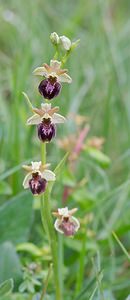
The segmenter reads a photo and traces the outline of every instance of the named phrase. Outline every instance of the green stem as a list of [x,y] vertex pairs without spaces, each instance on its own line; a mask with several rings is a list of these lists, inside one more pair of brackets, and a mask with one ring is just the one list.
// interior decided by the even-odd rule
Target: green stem
[[77,275],[76,290],[76,297],[78,294],[81,290],[83,282],[84,274],[85,262],[86,246],[86,232],[84,232],[82,243],[82,248],[79,260],[79,269]]
[[67,51],[66,52],[65,54],[62,58],[61,63],[61,67],[63,67],[65,63],[66,63],[68,59],[70,54],[71,54],[71,49]]
[[43,166],[45,163],[46,165],[46,143],[43,143],[41,146],[41,156]]
[[[53,269],[55,285],[56,293],[56,300],[62,300],[60,284],[60,276],[58,266],[58,255],[57,244],[56,235],[54,229],[51,212],[50,203],[50,193],[48,188],[47,186],[46,190],[41,198],[41,213],[43,225],[47,234],[51,249],[53,265]],[[41,150],[42,158],[42,163],[45,164],[46,162],[46,143],[42,144],[42,152]]]
[[40,300],[44,300],[44,296],[46,295],[47,288],[50,276],[52,269],[52,263],[49,268],[47,276],[44,287],[43,292],[41,294]]
[[59,263],[58,265],[59,269],[60,279],[60,285],[62,294],[63,296],[64,288],[64,256],[63,241],[64,243],[63,237],[64,239],[63,235],[59,234],[58,237],[58,251],[59,249],[58,254],[58,256],[59,260],[58,258]]

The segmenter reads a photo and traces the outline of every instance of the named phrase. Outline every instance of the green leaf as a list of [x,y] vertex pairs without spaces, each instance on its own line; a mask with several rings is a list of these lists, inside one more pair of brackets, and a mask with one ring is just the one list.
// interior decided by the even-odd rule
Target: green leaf
[[12,194],[12,190],[10,186],[7,182],[1,181],[0,184],[0,194],[7,195],[8,195]]
[[108,167],[110,165],[111,161],[109,157],[99,150],[95,148],[89,147],[87,147],[85,151],[86,151],[86,153],[100,165],[103,167]]
[[61,180],[62,178],[62,183],[67,186],[72,187],[74,187],[76,185],[76,181],[74,176],[70,171],[68,168],[64,168],[66,169],[62,172]]
[[39,257],[43,256],[43,251],[37,247],[37,246],[32,243],[21,243],[23,244],[18,244],[16,248],[18,252],[19,251],[23,251],[28,252],[28,253],[37,257]]
[[13,279],[8,279],[10,280],[7,280],[0,284],[0,298],[3,296],[10,294],[12,291],[14,286]]
[[[96,276],[92,279],[91,280],[91,281],[85,285],[85,286],[77,296],[74,300],[82,300],[84,295],[86,294],[93,285],[95,282],[96,284]],[[99,278],[102,278],[102,274],[100,271],[98,274]]]
[[16,244],[24,242],[26,242],[28,238],[30,228],[32,221],[33,214],[32,207],[32,198],[31,193],[29,196],[28,192],[24,192],[20,194],[19,194],[11,200],[2,205],[0,209],[0,243],[1,243],[7,240],[12,242]]
[[130,255],[122,243],[119,239],[115,232],[113,231],[112,233],[117,242],[125,255],[130,262]]
[[12,278],[13,278],[15,282],[18,282],[20,279],[22,275],[21,269],[21,265],[17,254],[13,245],[9,242],[6,242],[0,246],[0,281],[1,283],[5,280]]
[[[66,161],[68,157],[69,153],[70,152],[67,152],[56,167],[54,171],[54,172],[56,176],[56,178],[57,178]],[[53,187],[54,183],[55,182],[50,182],[48,185],[49,191],[50,194]]]

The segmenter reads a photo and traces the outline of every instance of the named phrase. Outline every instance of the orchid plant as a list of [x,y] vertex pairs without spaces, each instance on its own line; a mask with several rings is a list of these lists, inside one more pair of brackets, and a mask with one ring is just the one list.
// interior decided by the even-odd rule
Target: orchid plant
[[[47,168],[51,165],[47,163],[47,145],[56,135],[56,124],[64,123],[67,119],[58,113],[59,107],[52,107],[50,101],[53,101],[59,94],[62,87],[62,83],[71,83],[72,80],[68,73],[67,69],[62,69],[72,51],[77,47],[79,40],[75,42],[71,42],[70,39],[65,36],[59,37],[57,33],[53,32],[50,37],[52,43],[56,51],[54,58],[50,60],[50,66],[46,62],[40,67],[35,68],[33,74],[43,77],[39,84],[38,90],[44,99],[39,108],[33,107],[27,95],[23,93],[29,104],[33,113],[33,114],[27,121],[27,125],[37,125],[37,134],[41,144],[42,155],[39,162],[31,162],[31,165],[23,165],[23,168],[28,172],[23,182],[23,187],[26,189],[30,189],[31,193],[36,196],[41,195],[41,216],[44,228],[50,243],[51,251],[52,254],[53,270],[55,284],[56,300],[61,300],[63,296],[61,292],[60,283],[60,277],[58,265],[57,236],[56,238],[55,229],[60,234],[71,237],[75,235],[80,226],[78,219],[72,215],[77,211],[77,207],[69,210],[68,207],[58,208],[56,212],[51,213],[51,207],[50,196],[52,188],[48,183],[56,181],[56,174]],[[52,214],[56,219],[54,225],[53,223]],[[60,61],[56,59],[60,57]]]

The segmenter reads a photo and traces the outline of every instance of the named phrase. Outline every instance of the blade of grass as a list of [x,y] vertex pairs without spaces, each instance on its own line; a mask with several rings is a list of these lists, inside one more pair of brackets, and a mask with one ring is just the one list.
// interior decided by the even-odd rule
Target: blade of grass
[[128,252],[122,243],[119,239],[115,232],[113,231],[112,230],[112,234],[119,245],[125,255],[130,262],[130,256]]

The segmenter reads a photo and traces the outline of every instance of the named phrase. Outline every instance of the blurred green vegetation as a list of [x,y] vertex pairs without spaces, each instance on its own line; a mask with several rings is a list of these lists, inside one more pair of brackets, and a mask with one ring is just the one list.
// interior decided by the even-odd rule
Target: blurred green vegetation
[[[22,186],[24,174],[21,168],[23,163],[40,158],[40,147],[36,135],[35,127],[25,127],[26,120],[31,114],[21,91],[27,92],[33,104],[41,105],[41,98],[37,90],[38,80],[32,74],[33,69],[44,62],[48,63],[53,56],[54,51],[49,40],[50,33],[55,31],[60,35],[67,35],[71,40],[81,39],[80,47],[74,51],[67,64],[68,69],[73,81],[71,85],[64,85],[60,96],[53,103],[60,106],[60,111],[63,115],[76,114],[87,116],[90,125],[89,140],[92,136],[105,137],[103,151],[108,157],[102,157],[101,153],[94,153],[85,149],[78,159],[74,174],[70,174],[67,165],[63,168],[61,173],[58,177],[52,193],[52,210],[62,206],[62,197],[65,184],[72,189],[66,203],[70,207],[79,207],[77,215],[81,221],[81,229],[73,239],[59,237],[59,258],[64,279],[64,300],[76,299],[115,300],[126,300],[130,292],[130,270],[129,257],[112,235],[112,231],[116,232],[118,237],[128,252],[130,247],[130,174],[130,43],[130,1],[112,0],[75,0],[70,1],[50,0],[24,0],[20,1],[12,0],[2,0],[0,6],[0,99],[0,206],[0,283],[10,278],[14,279],[14,294],[5,300],[19,300],[28,299],[27,295],[21,296],[17,294],[19,285],[23,279],[22,267],[35,261],[43,270],[42,278],[44,284],[50,259],[50,252],[47,241],[42,228],[39,209],[39,200],[33,200],[29,192],[24,192]],[[56,139],[48,147],[48,159],[53,170],[64,155],[64,151],[59,148]],[[77,132],[77,128],[71,117],[65,125],[59,126],[57,132],[57,138],[66,137]],[[53,292],[52,277],[48,287],[48,299],[54,299]],[[87,179],[87,183],[83,185],[78,185],[83,179]]]

